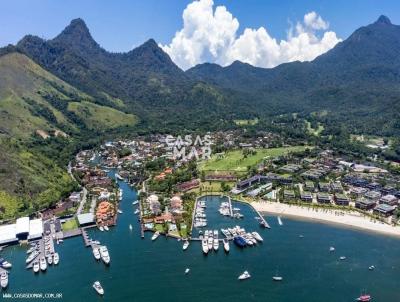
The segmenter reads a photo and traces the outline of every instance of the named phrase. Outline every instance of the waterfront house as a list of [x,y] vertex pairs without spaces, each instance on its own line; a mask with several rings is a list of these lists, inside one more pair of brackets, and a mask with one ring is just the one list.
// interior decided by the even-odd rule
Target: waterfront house
[[318,186],[319,186],[319,191],[322,192],[329,192],[331,189],[331,187],[329,183],[324,182],[320,182]]
[[363,199],[358,199],[355,203],[355,207],[362,210],[367,210],[365,211],[371,210],[376,206],[376,202],[372,200],[368,199],[361,198]]
[[313,192],[315,190],[315,186],[314,182],[310,181],[306,181],[304,185],[304,188],[309,191]]
[[344,206],[348,206],[349,204],[349,199],[346,195],[341,193],[337,193],[336,195],[335,193],[335,197],[334,200],[337,205]]
[[393,195],[389,195],[391,194],[387,195],[386,195],[380,198],[379,201],[380,204],[386,204],[391,206],[395,206],[398,205],[398,201],[400,201]]
[[157,195],[152,194],[147,198],[147,202],[149,206],[151,212],[155,215],[159,215],[161,212],[161,205],[159,201],[159,199]]
[[381,197],[381,193],[377,191],[368,191],[368,192],[364,194],[365,199],[366,198],[377,202],[380,198]]
[[328,204],[331,203],[331,196],[329,194],[325,193],[318,193],[317,195],[317,199],[318,203]]
[[373,211],[374,213],[374,214],[385,217],[389,217],[389,216],[393,215],[394,212],[396,208],[395,206],[391,206],[386,204],[380,204],[376,206]]
[[301,200],[305,202],[312,202],[313,198],[311,193],[306,191],[303,191],[300,196]]
[[295,194],[293,190],[284,190],[284,199],[295,199]]
[[341,193],[343,192],[343,188],[341,183],[339,182],[334,182],[331,184],[331,188],[333,192],[337,193]]

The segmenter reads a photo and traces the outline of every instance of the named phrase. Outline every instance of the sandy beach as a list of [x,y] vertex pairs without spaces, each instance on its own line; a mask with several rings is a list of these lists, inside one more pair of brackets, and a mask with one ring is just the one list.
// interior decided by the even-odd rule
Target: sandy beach
[[329,209],[315,209],[307,207],[286,204],[274,202],[252,202],[251,204],[257,211],[285,216],[295,217],[317,221],[336,224],[359,229],[400,237],[400,227],[395,227],[379,222],[372,221],[371,218],[364,216],[358,212],[351,212]]

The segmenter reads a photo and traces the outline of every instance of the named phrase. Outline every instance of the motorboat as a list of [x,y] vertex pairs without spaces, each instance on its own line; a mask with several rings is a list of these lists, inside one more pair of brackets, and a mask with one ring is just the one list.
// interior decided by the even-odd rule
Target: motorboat
[[159,237],[160,233],[159,231],[156,231],[151,238],[152,241],[154,241]]
[[92,286],[96,291],[99,295],[102,295],[100,296],[104,295],[104,290],[101,285],[99,281],[95,281]]
[[124,179],[122,176],[117,173],[115,173],[115,177],[119,180],[123,181]]
[[188,274],[190,271],[190,269],[188,268],[185,269],[185,274]]
[[274,276],[272,277],[273,281],[282,281],[283,279],[283,277],[279,276]]
[[252,276],[247,272],[249,271],[245,271],[238,277],[239,280],[243,280],[248,279]]
[[104,229],[105,231],[109,231],[109,227],[106,225],[105,224]]
[[2,288],[6,288],[8,285],[8,273],[7,271],[3,271],[1,274],[0,279],[0,284]]
[[259,233],[254,231],[254,232],[251,233],[252,235],[257,241],[262,242],[263,242],[263,238],[261,237]]
[[59,262],[59,255],[56,251],[56,253],[54,253],[53,258],[53,262],[56,266]]
[[0,267],[7,269],[12,267],[12,264],[11,263],[7,261],[2,258],[0,260]]
[[96,260],[100,260],[101,256],[98,248],[97,247],[93,247],[92,251],[93,255],[94,256]]
[[209,237],[208,240],[208,249],[211,250],[213,249],[213,243],[214,241],[212,237]]
[[225,252],[229,252],[230,248],[229,244],[229,240],[225,238],[224,240],[223,238],[223,244]]
[[357,301],[364,302],[368,302],[372,300],[371,296],[369,295],[362,295],[355,300]]
[[219,242],[218,238],[214,238],[213,241],[213,248],[216,252],[219,248]]
[[135,214],[139,214],[140,210],[138,209],[136,209],[134,213]]
[[204,254],[207,254],[209,250],[208,245],[208,239],[204,238],[202,241],[202,249]]
[[131,230],[133,229],[133,228],[131,224],[129,226],[130,231]]
[[102,233],[104,231],[104,227],[103,226],[99,226],[99,229]]
[[283,224],[280,216],[277,217],[278,223],[281,227]]
[[40,253],[36,250],[34,251],[30,254],[26,260],[26,262],[27,264],[34,260],[39,254]]
[[338,259],[343,260],[347,259],[346,258],[345,256],[342,256]]
[[185,250],[189,247],[189,243],[190,244],[188,240],[185,240],[183,246],[183,250]]
[[40,269],[40,267],[39,262],[35,261],[33,264],[33,271],[36,273],[38,273]]
[[50,256],[47,256],[47,261],[49,265],[52,265],[53,263],[53,259],[52,255],[48,255]]
[[330,252],[334,252],[335,250],[335,249],[332,245],[329,249]]
[[237,246],[241,247],[245,247],[246,245],[246,241],[243,237],[239,236],[235,236],[234,238],[234,242]]
[[124,213],[123,212],[123,211],[119,209],[116,211],[120,214]]
[[369,265],[369,270],[374,270],[375,268],[375,266],[371,265],[370,267]]
[[137,200],[133,202],[132,201],[132,205],[136,205],[140,202]]
[[35,249],[36,251],[36,245],[35,245],[33,246],[32,246],[28,249],[26,253],[29,254],[33,252]]
[[99,249],[101,257],[101,258],[105,264],[109,264],[111,259],[110,258],[108,250],[106,246],[101,246]]
[[43,272],[44,271],[47,269],[47,263],[45,257],[41,257],[39,261],[40,268]]

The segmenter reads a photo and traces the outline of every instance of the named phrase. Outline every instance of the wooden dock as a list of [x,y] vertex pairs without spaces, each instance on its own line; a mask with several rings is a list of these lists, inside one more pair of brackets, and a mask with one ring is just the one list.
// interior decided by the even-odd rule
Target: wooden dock
[[63,239],[65,239],[73,237],[80,236],[82,233],[81,229],[79,228],[76,229],[67,231],[63,231]]
[[90,239],[85,228],[82,228],[81,230],[83,239],[85,244],[85,247],[87,247],[91,246],[91,244],[89,240]]
[[252,207],[256,212],[260,219],[260,225],[266,228],[270,229],[270,226],[266,220],[261,214],[260,212],[253,207]]

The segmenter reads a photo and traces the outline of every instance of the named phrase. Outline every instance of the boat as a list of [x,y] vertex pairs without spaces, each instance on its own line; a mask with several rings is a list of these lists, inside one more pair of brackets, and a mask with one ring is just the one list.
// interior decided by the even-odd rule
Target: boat
[[335,248],[331,246],[329,249],[330,252],[334,252],[335,250]]
[[342,256],[338,259],[343,260],[347,259],[346,258],[345,256]]
[[56,251],[56,253],[54,253],[53,258],[53,262],[56,266],[59,262],[59,255]]
[[139,203],[139,201],[137,200],[133,202],[132,201],[132,205],[135,205]]
[[254,232],[251,233],[254,238],[258,241],[261,242],[263,242],[263,238],[259,235],[259,233],[254,231]]
[[104,295],[104,290],[101,285],[99,281],[95,281],[92,286],[96,291],[99,295]]
[[189,243],[190,244],[188,240],[185,240],[183,246],[183,250],[185,250],[189,247]]
[[219,248],[219,242],[218,238],[214,238],[213,241],[213,248],[216,252]]
[[283,277],[279,276],[274,276],[271,278],[275,281],[282,281],[283,279]]
[[134,213],[135,214],[139,214],[140,210],[138,209],[136,209]]
[[355,300],[357,301],[364,302],[368,302],[372,300],[370,299],[372,299],[370,295],[362,295]]
[[33,246],[32,246],[28,249],[26,253],[29,254],[33,252],[35,249],[36,251],[36,245],[35,245]]
[[185,269],[185,274],[188,274],[190,271],[190,269],[188,268]]
[[105,231],[109,231],[109,227],[106,225],[105,224],[104,229]]
[[39,252],[35,250],[34,252],[30,254],[26,260],[26,262],[27,264],[34,260],[39,254]]
[[212,237],[209,237],[208,240],[208,249],[211,250],[213,249],[213,243],[214,241]]
[[12,264],[11,263],[7,261],[2,258],[0,260],[0,267],[7,269],[12,267]]
[[115,177],[119,180],[123,181],[124,179],[122,176],[117,173],[115,173]]
[[38,273],[40,269],[40,267],[39,262],[35,261],[33,264],[33,271],[36,273]]
[[223,244],[225,252],[229,252],[230,248],[228,239],[224,238],[226,239],[223,239]]
[[101,258],[105,264],[109,264],[110,262],[110,258],[107,247],[105,246],[101,246],[99,249],[101,257]]
[[238,277],[239,280],[243,280],[248,279],[252,276],[247,272],[249,271],[245,271]]
[[101,256],[98,248],[97,247],[93,247],[92,251],[93,255],[94,256],[96,260],[100,260]]
[[124,213],[123,212],[123,211],[119,209],[116,211],[120,214]]
[[39,261],[40,267],[41,270],[44,271],[47,269],[47,265],[45,257],[41,257]]
[[156,231],[151,238],[152,241],[154,241],[159,237],[160,233],[159,231]]
[[369,270],[374,270],[375,268],[375,266],[371,265],[373,266],[369,266]]
[[99,230],[103,232],[104,230],[103,226],[99,226]]
[[50,266],[53,262],[53,258],[50,254],[47,258],[47,261]]
[[299,235],[299,238],[304,238],[304,235]]
[[246,242],[244,238],[240,236],[235,236],[234,238],[234,242],[237,246],[241,247],[245,247],[246,246]]
[[6,288],[8,285],[8,273],[7,271],[3,271],[1,274],[0,280],[0,284],[2,288]]
[[277,217],[278,223],[278,224],[282,226],[283,224],[280,216]]
[[202,249],[204,254],[207,254],[209,250],[208,245],[208,239],[204,238],[203,240],[202,238]]
[[133,229],[133,228],[131,224],[129,226],[130,231],[131,230]]

